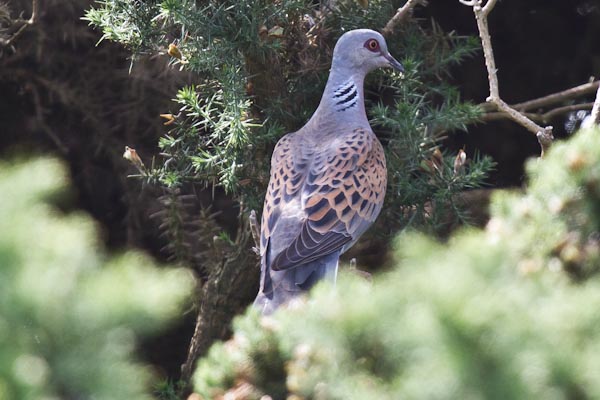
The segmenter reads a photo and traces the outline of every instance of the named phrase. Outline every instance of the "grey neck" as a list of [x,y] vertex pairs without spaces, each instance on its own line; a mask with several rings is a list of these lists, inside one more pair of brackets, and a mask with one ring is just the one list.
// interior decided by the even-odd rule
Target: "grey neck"
[[365,110],[364,101],[364,82],[365,72],[355,69],[351,70],[343,67],[338,66],[331,69],[329,77],[320,103],[308,124],[316,124],[321,127],[337,127],[351,124],[360,126],[368,123]]

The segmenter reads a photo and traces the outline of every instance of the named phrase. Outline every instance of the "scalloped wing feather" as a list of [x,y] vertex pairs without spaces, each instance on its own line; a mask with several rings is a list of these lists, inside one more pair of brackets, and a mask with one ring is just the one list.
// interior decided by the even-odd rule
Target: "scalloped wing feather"
[[370,130],[356,129],[348,134],[336,138],[326,145],[321,145],[311,150],[298,134],[287,135],[277,144],[272,160],[272,172],[264,207],[261,236],[261,253],[264,259],[268,247],[273,245],[268,267],[275,271],[283,270],[311,262],[336,251],[349,248],[373,222],[381,210],[386,189],[387,177],[384,153],[381,144]]

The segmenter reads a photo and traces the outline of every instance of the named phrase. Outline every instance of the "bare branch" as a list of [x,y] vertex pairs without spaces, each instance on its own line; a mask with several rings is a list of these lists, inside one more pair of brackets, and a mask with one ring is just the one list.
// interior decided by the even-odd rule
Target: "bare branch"
[[541,114],[525,114],[532,119],[536,119],[541,122],[546,123],[556,116],[565,114],[573,111],[584,110],[588,110],[592,108],[594,103],[584,103],[580,104],[577,104],[560,107],[551,110],[545,113]]
[[500,100],[496,65],[491,42],[486,15],[483,14],[481,7],[481,0],[477,0],[473,8],[477,23],[484,53],[484,58],[488,74],[489,90],[490,95],[486,101],[497,106],[496,101]]
[[14,22],[22,24],[16,32],[15,32],[7,39],[0,38],[0,46],[6,47],[11,46],[14,41],[19,37],[28,26],[32,25],[36,22],[38,6],[38,0],[32,0],[32,10],[30,18],[28,20],[24,20],[20,19]]
[[489,16],[488,15],[494,7],[496,3],[497,0],[488,0],[486,4],[482,9],[482,12],[485,17]]
[[581,85],[559,92],[536,99],[512,105],[512,107],[518,110],[523,111],[544,107],[570,99],[586,95],[592,93],[597,90],[600,85],[600,81],[596,81]]
[[591,122],[591,124],[598,125],[600,125],[600,86],[599,86],[593,106],[592,111],[590,116]]
[[542,157],[543,158],[552,143],[554,138],[550,130],[549,132],[546,131],[541,131],[536,134],[536,136],[541,147],[541,153],[540,157]]
[[39,93],[37,87],[33,85],[26,85],[31,90],[34,106],[36,121],[39,127],[48,137],[55,145],[60,152],[64,155],[67,155],[69,151],[68,147],[63,143],[58,135],[46,124],[44,116],[44,111]]
[[536,135],[542,147],[542,155],[551,142],[553,137],[551,126],[541,127],[523,114],[509,106],[500,96],[497,72],[489,30],[487,17],[492,10],[496,3],[496,0],[488,0],[484,6],[482,6],[483,0],[475,0],[468,2],[460,1],[461,3],[472,6],[481,39],[486,67],[488,73],[489,91],[490,94],[486,101],[491,104],[500,112],[507,115],[507,117],[518,123]]
[[235,242],[215,251],[215,256],[205,261],[211,264],[209,277],[202,287],[199,297],[200,302],[195,329],[189,347],[186,361],[182,366],[181,378],[184,383],[189,384],[197,359],[206,353],[212,343],[216,340],[224,340],[230,333],[230,322],[234,315],[245,308],[256,294],[259,285],[258,281],[260,269],[255,257],[247,249],[251,242],[250,236],[249,221],[246,217],[244,207],[240,204],[239,223]]
[[[600,81],[594,81],[565,90],[538,98],[515,104],[510,105],[512,108],[522,112],[528,111],[534,109],[538,109],[550,106],[554,104],[559,103],[590,94],[596,91],[600,85]],[[485,111],[492,111],[496,107],[492,104],[488,103],[483,103],[479,105]],[[498,118],[490,118],[494,120]]]
[[500,98],[494,99],[496,100],[491,100],[496,106],[498,110],[506,114],[511,119],[521,125],[534,134],[548,130],[552,133],[552,126],[543,127],[537,124],[529,118],[523,114],[512,108]]
[[256,211],[252,209],[249,216],[249,224],[252,235],[254,241],[254,245],[253,250],[257,255],[260,255],[260,225],[257,220]]
[[412,12],[415,6],[420,5],[427,6],[427,0],[408,0],[402,7],[398,9],[395,15],[388,21],[386,25],[382,30],[382,35],[386,36],[390,35],[398,25],[408,17]]
[[[589,110],[593,108],[594,103],[588,102],[590,103],[585,103],[569,105],[555,108],[548,111],[544,113],[523,113],[526,117],[534,121],[541,123],[547,123],[553,118],[557,116],[565,114],[571,112],[581,110]],[[487,122],[497,120],[506,119],[511,117],[502,112],[491,112],[483,115],[482,120]],[[515,108],[514,105],[510,107]]]

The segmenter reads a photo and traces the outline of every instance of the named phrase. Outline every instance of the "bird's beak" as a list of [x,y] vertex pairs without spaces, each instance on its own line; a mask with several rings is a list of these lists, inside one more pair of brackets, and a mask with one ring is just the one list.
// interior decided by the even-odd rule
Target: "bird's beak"
[[403,73],[405,72],[403,65],[388,53],[384,54],[383,53],[384,58],[388,61],[389,65],[390,66],[396,70]]

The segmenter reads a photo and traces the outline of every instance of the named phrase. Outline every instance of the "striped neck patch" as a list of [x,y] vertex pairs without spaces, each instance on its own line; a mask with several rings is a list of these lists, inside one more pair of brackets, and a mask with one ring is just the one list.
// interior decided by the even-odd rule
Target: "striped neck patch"
[[357,105],[358,101],[358,89],[353,81],[349,80],[341,85],[334,91],[332,101],[333,99],[335,110],[339,112],[347,110]]

